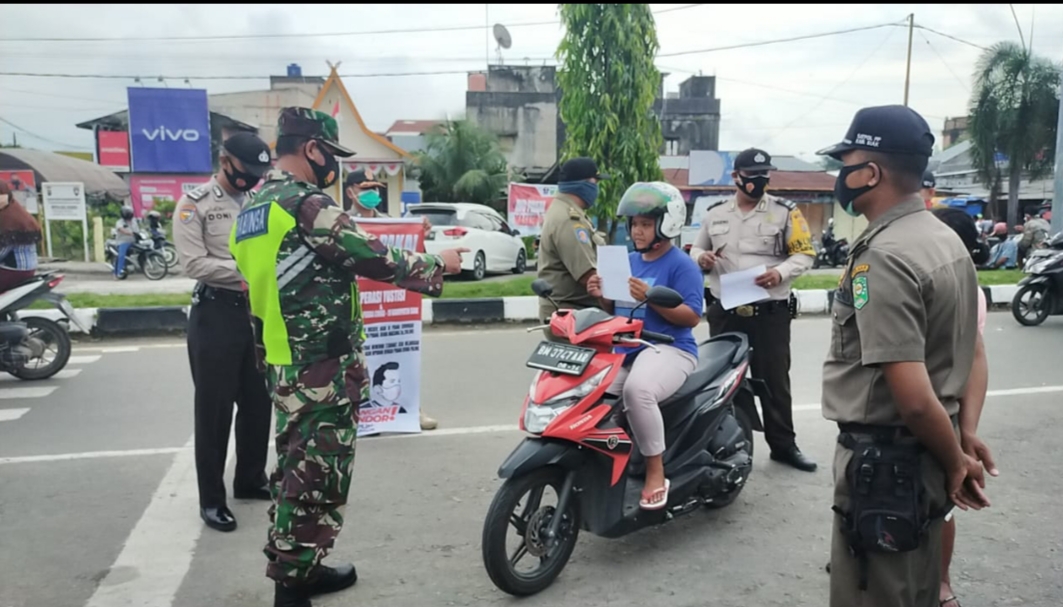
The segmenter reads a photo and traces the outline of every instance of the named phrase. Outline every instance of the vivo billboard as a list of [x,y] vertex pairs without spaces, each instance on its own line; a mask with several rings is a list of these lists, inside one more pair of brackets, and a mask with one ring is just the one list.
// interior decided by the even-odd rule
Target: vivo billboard
[[209,110],[206,90],[129,87],[128,94],[132,171],[140,173],[210,173],[214,170],[212,164]]

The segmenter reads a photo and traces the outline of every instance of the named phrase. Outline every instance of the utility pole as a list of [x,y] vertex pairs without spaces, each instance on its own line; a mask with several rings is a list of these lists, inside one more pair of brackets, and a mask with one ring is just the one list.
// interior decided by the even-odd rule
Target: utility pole
[[914,28],[914,13],[909,15],[909,21],[908,44],[907,51],[906,74],[904,89],[904,104],[907,108],[909,99],[910,77],[912,52],[912,48]]
[[1054,172],[1054,195],[1051,208],[1052,209],[1051,234],[1055,234],[1063,230],[1063,78],[1061,78],[1060,91],[1060,104],[1058,114]]

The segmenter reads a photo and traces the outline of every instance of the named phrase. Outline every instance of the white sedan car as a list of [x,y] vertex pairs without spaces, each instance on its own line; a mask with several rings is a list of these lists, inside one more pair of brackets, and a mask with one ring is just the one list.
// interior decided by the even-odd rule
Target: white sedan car
[[518,231],[511,228],[498,212],[484,205],[471,203],[422,203],[407,206],[410,217],[427,217],[432,225],[425,242],[426,252],[436,254],[446,249],[457,248],[467,248],[470,252],[463,254],[462,270],[476,280],[482,280],[487,273],[525,273],[527,261],[525,246]]

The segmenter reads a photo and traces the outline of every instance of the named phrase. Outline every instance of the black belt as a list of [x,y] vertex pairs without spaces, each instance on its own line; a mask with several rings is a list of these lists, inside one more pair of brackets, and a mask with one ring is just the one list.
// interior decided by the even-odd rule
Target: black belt
[[[732,315],[746,318],[766,315],[789,310],[789,300],[771,300],[769,301],[738,306],[729,310],[723,310],[722,305],[720,305],[720,309],[726,313]],[[715,300],[714,304],[719,304],[719,300]]]
[[197,283],[192,296],[200,301],[210,300],[237,306],[246,306],[248,302],[245,292],[214,287],[203,283]]
[[[851,434],[868,435],[877,438],[887,439],[900,438],[914,438],[914,435],[906,425],[894,426],[863,424],[858,423],[845,422],[837,424],[840,432],[844,434]],[[954,425],[956,422],[956,416],[949,416]]]

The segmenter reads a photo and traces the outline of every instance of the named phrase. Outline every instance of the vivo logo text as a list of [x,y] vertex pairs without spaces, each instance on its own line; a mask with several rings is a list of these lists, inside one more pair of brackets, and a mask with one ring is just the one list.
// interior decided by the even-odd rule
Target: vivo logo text
[[149,131],[148,129],[141,129],[144,136],[150,141],[154,141],[158,140],[165,141],[181,141],[194,142],[200,140],[200,134],[197,130],[191,129],[168,130],[163,125]]

